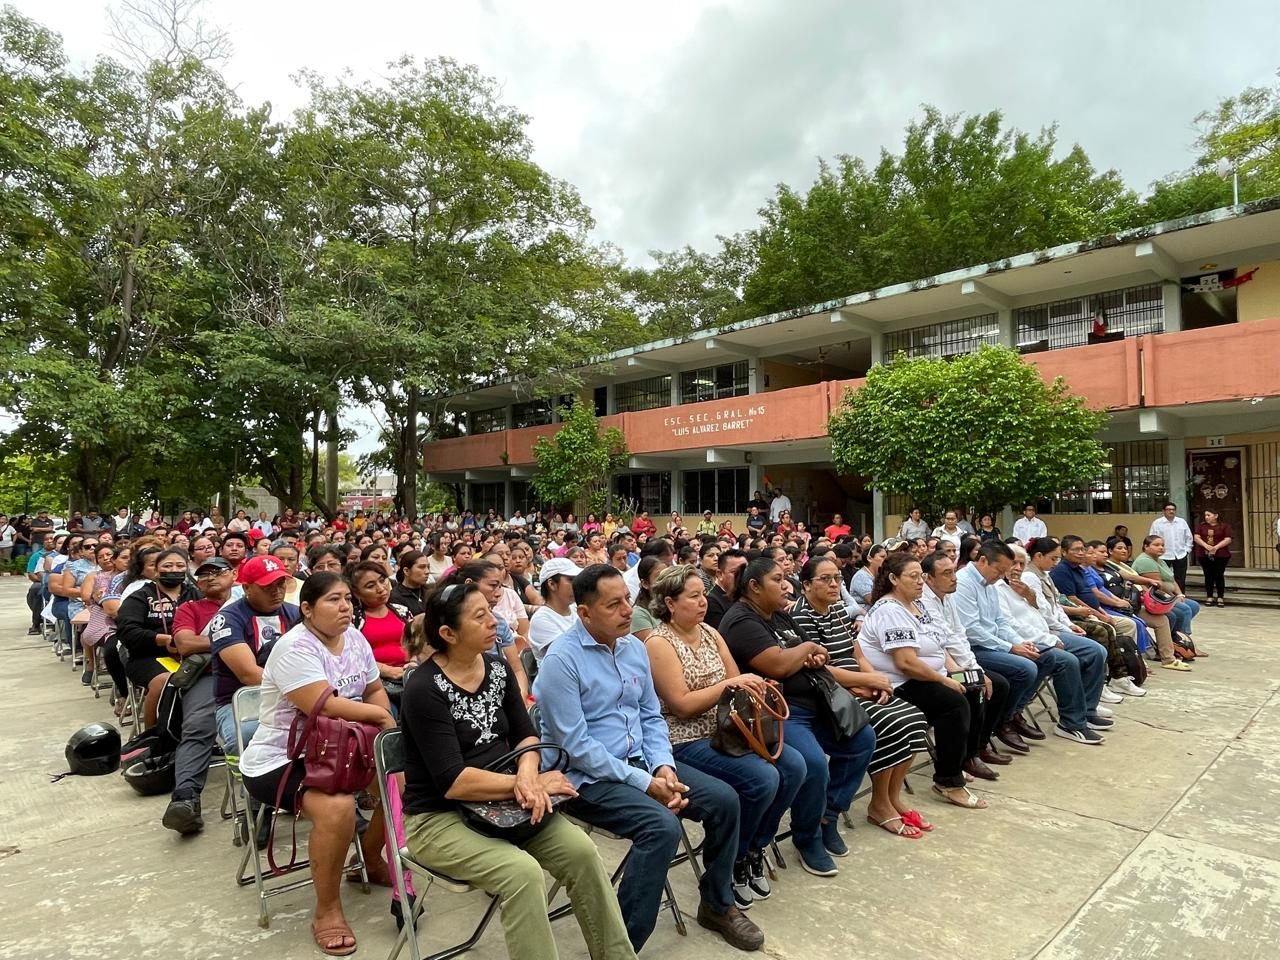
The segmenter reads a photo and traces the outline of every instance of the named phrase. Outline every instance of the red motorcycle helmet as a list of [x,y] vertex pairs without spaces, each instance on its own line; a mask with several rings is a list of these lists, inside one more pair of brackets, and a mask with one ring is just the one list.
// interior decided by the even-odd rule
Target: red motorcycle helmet
[[1155,588],[1149,588],[1143,594],[1142,602],[1145,610],[1152,615],[1161,615],[1168,614],[1173,608],[1176,602],[1176,595],[1163,590]]

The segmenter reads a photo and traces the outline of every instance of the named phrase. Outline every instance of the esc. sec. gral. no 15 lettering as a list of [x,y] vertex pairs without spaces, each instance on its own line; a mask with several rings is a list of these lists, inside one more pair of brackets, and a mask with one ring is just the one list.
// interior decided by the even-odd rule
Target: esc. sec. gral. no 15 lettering
[[709,434],[721,434],[749,430],[755,419],[766,414],[766,405],[761,404],[745,407],[725,408],[712,411],[702,411],[665,417],[663,425],[670,429],[672,437]]

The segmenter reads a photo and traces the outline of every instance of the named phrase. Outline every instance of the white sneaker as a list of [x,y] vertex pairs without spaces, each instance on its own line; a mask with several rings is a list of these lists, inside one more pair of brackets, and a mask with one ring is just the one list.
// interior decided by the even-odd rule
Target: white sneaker
[[1094,708],[1093,713],[1096,716],[1106,718],[1111,718],[1114,716],[1114,712],[1109,708],[1104,706],[1100,703]]
[[1099,699],[1101,703],[1118,703],[1122,702],[1124,698],[1119,694],[1112,691],[1105,686],[1101,690]]
[[1110,681],[1106,688],[1113,692],[1124,696],[1137,697],[1141,697],[1146,695],[1147,691],[1142,687],[1136,684],[1130,676],[1124,676]]

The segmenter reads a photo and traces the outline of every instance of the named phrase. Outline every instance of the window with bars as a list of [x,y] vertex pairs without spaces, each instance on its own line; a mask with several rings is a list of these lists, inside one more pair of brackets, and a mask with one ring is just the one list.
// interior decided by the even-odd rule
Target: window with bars
[[526,517],[532,517],[536,511],[542,510],[545,516],[549,516],[553,511],[553,505],[542,500],[538,495],[531,482],[523,480],[512,480],[512,486],[513,504],[516,509],[520,509]]
[[473,411],[470,415],[470,433],[477,434],[506,430],[506,420],[505,407],[497,407],[495,408]]
[[709,508],[716,514],[746,514],[750,500],[749,471],[746,467],[726,469],[687,471],[682,472],[683,492],[683,509],[686,516],[694,516]]
[[505,510],[505,495],[504,482],[492,482],[488,483],[470,483],[470,501],[469,506],[478,517],[482,517],[492,508],[497,514],[503,514]]
[[1054,498],[1041,501],[1038,506],[1039,512],[1057,514],[1158,513],[1168,495],[1169,473],[1167,440],[1121,442],[1105,445],[1107,465],[1091,483],[1057,494]]
[[748,361],[712,366],[680,373],[680,394],[682,403],[698,402],[747,395],[750,389]]
[[1089,344],[1094,331],[1095,320],[1100,323],[1106,335],[1132,336],[1164,332],[1163,298],[1161,284],[1150,284],[1125,289],[1071,298],[1017,309],[1014,314],[1018,351],[1025,353]]
[[535,399],[530,401],[514,404],[512,408],[512,429],[518,429],[549,424],[552,422],[552,405],[550,400],[544,399]]
[[671,405],[671,375],[661,375],[645,379],[620,383],[615,386],[615,404],[617,413],[642,411]]
[[890,359],[901,352],[913,357],[946,358],[975,352],[981,344],[997,345],[999,341],[999,327],[997,314],[989,313],[972,317],[938,323],[927,326],[891,332],[885,335],[884,348],[886,358]]
[[667,472],[645,472],[647,473],[620,474],[615,477],[614,489],[617,496],[635,507],[636,512],[646,510],[653,515],[670,513],[671,507],[671,474]]

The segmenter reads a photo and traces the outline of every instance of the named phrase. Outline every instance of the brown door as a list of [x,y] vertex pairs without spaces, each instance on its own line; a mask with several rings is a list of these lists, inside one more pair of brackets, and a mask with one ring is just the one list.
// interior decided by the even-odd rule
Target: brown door
[[1242,451],[1235,449],[1219,450],[1188,453],[1188,484],[1192,516],[1187,520],[1193,531],[1203,518],[1203,510],[1213,510],[1222,522],[1229,524],[1233,535],[1230,566],[1241,566],[1244,553],[1244,541],[1242,486]]

